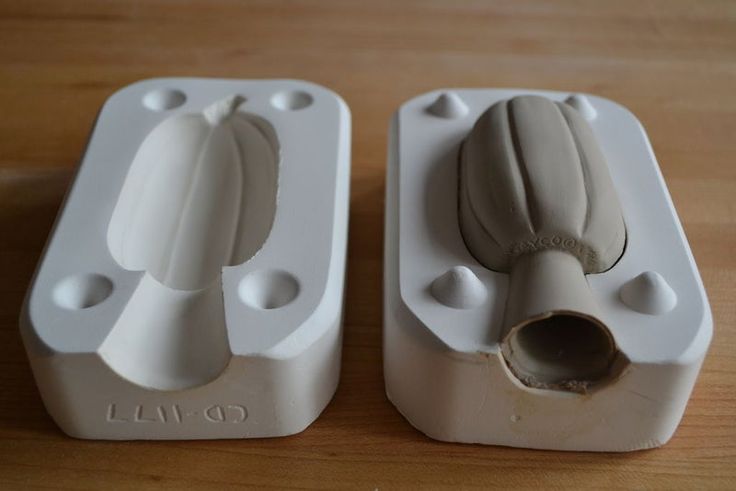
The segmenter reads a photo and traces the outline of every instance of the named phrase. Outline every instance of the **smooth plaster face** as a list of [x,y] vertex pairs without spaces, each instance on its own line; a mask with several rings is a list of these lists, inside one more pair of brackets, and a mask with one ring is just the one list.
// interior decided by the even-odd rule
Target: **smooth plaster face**
[[[619,202],[604,159],[591,129],[579,111],[568,105],[539,96],[530,95],[516,97],[495,104],[480,116],[464,143],[461,154],[459,216],[463,237],[472,255],[489,269],[511,274],[505,317],[504,355],[512,371],[527,385],[577,390],[608,375],[616,356],[615,341],[600,317],[584,274],[603,272],[613,266],[623,253],[626,233]],[[548,331],[559,333],[558,339]]]

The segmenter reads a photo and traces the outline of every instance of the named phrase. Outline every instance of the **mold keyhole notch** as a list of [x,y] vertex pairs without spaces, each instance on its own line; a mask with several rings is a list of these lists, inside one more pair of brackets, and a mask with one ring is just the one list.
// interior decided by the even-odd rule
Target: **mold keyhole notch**
[[225,322],[221,277],[222,267],[244,263],[263,246],[271,230],[276,210],[279,149],[275,131],[264,119],[237,110],[245,99],[239,95],[232,95],[216,102],[197,113],[176,114],[165,119],[148,134],[139,147],[122,188],[109,225],[107,239],[112,256],[125,269],[147,272],[102,347],[101,354],[118,374],[142,386],[166,390],[189,388],[211,381],[223,371],[231,357]]
[[613,334],[603,321],[585,275],[603,272],[612,267],[624,252],[626,232],[619,201],[604,158],[590,126],[580,113],[569,105],[538,96],[526,95],[498,102],[482,114],[463,143],[459,165],[460,186],[458,212],[463,239],[472,255],[487,268],[509,274],[509,287],[505,310],[501,352],[510,372],[524,384],[531,387],[580,392],[612,378],[626,360],[617,348]]

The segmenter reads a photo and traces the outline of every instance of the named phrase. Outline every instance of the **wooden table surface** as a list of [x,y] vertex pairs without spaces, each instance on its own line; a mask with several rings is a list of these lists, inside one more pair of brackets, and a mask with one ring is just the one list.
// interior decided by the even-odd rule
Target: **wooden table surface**
[[[0,389],[0,487],[129,488],[278,487],[388,489],[418,487],[465,487],[736,488],[736,82],[736,1],[507,2],[393,2],[282,2],[190,1],[93,2],[47,1],[0,2]],[[434,442],[413,429],[385,398],[381,369],[382,248],[385,158],[389,117],[399,104],[420,92],[441,87],[523,87],[596,93],[624,104],[637,114],[647,129],[703,277],[716,322],[714,340],[684,418],[674,438],[662,449],[623,454],[559,453]],[[267,440],[112,443],[74,440],[62,434],[46,413],[35,386],[18,332],[17,321],[22,299],[49,230],[101,104],[116,89],[138,79],[166,75],[247,78],[302,78],[332,87],[347,100],[353,115],[352,185],[347,300],[341,384],[332,402],[313,425],[297,436]]]

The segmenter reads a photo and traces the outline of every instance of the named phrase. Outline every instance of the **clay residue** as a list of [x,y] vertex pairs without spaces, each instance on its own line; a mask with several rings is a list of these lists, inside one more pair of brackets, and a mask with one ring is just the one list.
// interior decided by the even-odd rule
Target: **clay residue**
[[509,369],[517,379],[525,385],[532,388],[550,390],[557,390],[582,394],[587,394],[589,388],[596,382],[589,380],[564,380],[559,382],[551,383],[541,381],[531,376],[519,374],[507,361],[507,365]]

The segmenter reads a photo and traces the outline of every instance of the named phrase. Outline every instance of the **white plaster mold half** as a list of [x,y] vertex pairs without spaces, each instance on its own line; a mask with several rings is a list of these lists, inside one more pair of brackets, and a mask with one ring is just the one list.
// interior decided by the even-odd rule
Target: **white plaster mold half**
[[[406,418],[425,434],[440,440],[562,450],[625,451],[661,446],[672,436],[681,418],[712,336],[711,314],[699,274],[644,130],[632,113],[614,102],[595,96],[544,91],[482,89],[440,90],[413,98],[399,108],[391,124],[387,183],[384,309],[384,369],[387,395]],[[468,111],[439,118],[436,111],[449,102]]]
[[318,85],[294,80],[230,80],[175,78],[145,80],[124,88],[109,98],[101,111],[73,185],[62,208],[33,281],[21,317],[21,330],[35,377],[49,413],[64,431],[75,437],[110,439],[181,439],[270,437],[298,433],[316,419],[333,395],[338,382],[341,347],[341,320],[347,233],[350,135],[350,116],[346,105],[336,94]]

